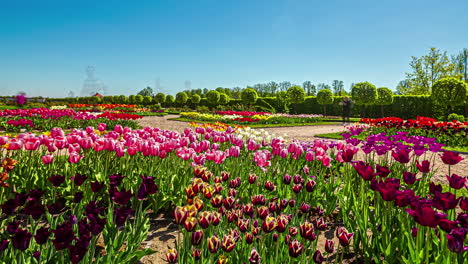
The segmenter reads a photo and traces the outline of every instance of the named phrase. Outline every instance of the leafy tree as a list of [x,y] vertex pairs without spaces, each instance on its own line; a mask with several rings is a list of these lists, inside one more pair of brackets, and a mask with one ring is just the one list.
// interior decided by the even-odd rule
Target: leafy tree
[[288,89],[292,86],[290,82],[288,81],[284,81],[280,83],[279,86],[280,90],[283,91],[287,91],[287,89]]
[[166,96],[162,93],[157,93],[154,98],[157,103],[162,104],[166,101]]
[[315,90],[315,85],[312,84],[311,81],[304,81],[302,86],[306,92],[307,94],[307,96],[311,96],[315,95],[316,91]]
[[153,100],[154,99],[150,96],[144,96],[143,99],[143,104],[147,105],[151,104],[151,103]]
[[334,99],[333,97],[333,93],[328,89],[321,89],[317,94],[317,103],[323,106],[324,116],[326,115],[326,105],[332,104]]
[[454,75],[455,73],[455,66],[449,59],[446,52],[441,52],[440,50],[433,47],[431,48],[428,54],[419,58],[413,56],[410,65],[412,69],[412,72],[406,74],[409,85],[409,89],[401,90],[402,94],[415,94],[413,95],[427,94],[431,94],[431,89],[437,80]]
[[215,90],[212,90],[208,92],[207,91],[206,96],[207,100],[209,105],[216,106],[220,103],[220,94],[219,92]]
[[232,90],[231,97],[235,99],[239,99],[241,98],[241,94],[242,90],[240,87],[233,87]]
[[258,97],[258,95],[256,91],[254,89],[250,88],[247,88],[243,90],[241,96],[243,103],[249,106],[253,104],[257,101]]
[[224,93],[220,93],[219,96],[220,96],[219,99],[219,104],[224,105],[228,104],[230,100],[229,96]]
[[305,101],[305,92],[303,88],[299,86],[292,86],[287,90],[287,94],[290,102],[294,105],[294,112],[297,113],[297,105]]
[[146,96],[153,96],[153,90],[152,88],[148,86],[148,87],[145,88],[138,92],[137,95]]
[[287,113],[289,113],[288,103],[289,105],[288,95],[286,91],[280,91],[276,93],[276,99],[277,103],[280,108],[280,112]]
[[431,97],[434,102],[439,105],[447,107],[446,119],[452,110],[452,106],[463,105],[466,99],[468,87],[466,83],[456,78],[452,77],[447,77],[449,78],[444,78],[437,81],[432,88],[432,92]]
[[184,92],[180,92],[176,94],[176,96],[175,100],[178,104],[182,105],[186,103],[188,99],[188,95]]
[[328,85],[324,83],[319,83],[317,86],[317,90],[319,91],[325,89],[329,89],[329,90],[331,89],[330,85]]
[[408,80],[403,80],[399,82],[396,88],[396,93],[400,95],[404,94],[411,89],[411,88],[410,84]]
[[334,95],[341,95],[341,94],[344,90],[344,85],[343,81],[337,80],[333,80],[332,85]]
[[466,82],[468,82],[468,48],[464,48],[460,53],[455,56],[452,56],[452,63],[453,63],[455,67],[455,71],[456,75],[458,75]]
[[385,87],[381,87],[377,89],[377,94],[378,94],[376,102],[376,104],[381,106],[381,114],[383,118],[384,116],[384,105],[391,105],[393,102],[393,93],[389,88]]
[[118,99],[118,102],[122,104],[126,104],[128,101],[128,97],[124,95],[120,95]]
[[102,102],[108,104],[112,103],[113,99],[113,96],[105,96],[103,97],[102,98]]
[[273,81],[272,81],[267,84],[269,88],[269,95],[272,96],[276,94],[279,88],[279,84]]
[[142,95],[139,94],[135,96],[135,104],[141,104],[143,103],[143,99],[144,99]]
[[362,117],[365,117],[366,107],[369,105],[374,104],[377,98],[377,91],[376,86],[368,82],[362,82],[354,85],[351,92],[352,98],[356,105],[361,105],[361,113]]
[[130,95],[128,98],[128,102],[131,104],[135,104],[136,103],[135,100],[135,95]]
[[167,95],[165,101],[168,105],[172,105],[175,101],[175,100],[174,96],[170,95]]
[[193,94],[190,98],[190,100],[194,105],[199,104],[201,100],[201,96],[198,94]]

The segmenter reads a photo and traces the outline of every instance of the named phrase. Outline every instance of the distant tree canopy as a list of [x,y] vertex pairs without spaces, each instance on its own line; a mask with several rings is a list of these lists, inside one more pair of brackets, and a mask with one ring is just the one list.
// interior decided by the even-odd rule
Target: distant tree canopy
[[166,101],[166,97],[163,93],[160,93],[156,94],[154,98],[157,103],[162,104]]
[[184,92],[180,92],[176,94],[176,98],[175,99],[176,103],[180,104],[184,104],[186,103],[188,99],[188,95]]
[[153,90],[152,88],[148,86],[148,87],[145,88],[138,92],[137,95],[146,96],[151,96],[152,98],[153,94]]

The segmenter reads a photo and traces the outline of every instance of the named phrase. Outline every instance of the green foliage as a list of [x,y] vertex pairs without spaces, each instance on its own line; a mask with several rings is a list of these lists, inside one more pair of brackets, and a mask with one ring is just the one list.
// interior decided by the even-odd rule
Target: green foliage
[[194,104],[199,104],[201,99],[200,95],[196,94],[193,94],[190,99],[190,101]]
[[166,97],[163,93],[159,93],[157,94],[156,94],[155,98],[154,98],[157,103],[162,104],[166,101]]
[[304,100],[305,96],[305,92],[303,88],[299,86],[292,86],[287,90],[287,94],[289,99],[291,103],[296,104],[302,103]]
[[143,103],[143,99],[144,99],[142,95],[139,94],[135,96],[135,104],[141,104]]
[[118,102],[121,104],[124,104],[128,103],[128,97],[124,95],[120,95],[118,98]]
[[151,87],[147,87],[143,89],[137,93],[138,95],[145,96],[153,96],[153,89]]
[[455,120],[460,122],[464,122],[465,120],[465,119],[463,115],[459,115],[455,113],[451,113],[448,117],[448,121],[452,121]]
[[136,103],[135,99],[135,95],[130,95],[128,98],[128,102],[131,104],[135,104]]
[[176,103],[181,104],[185,104],[187,102],[188,98],[188,97],[187,93],[183,92],[180,92],[176,94],[176,98],[175,99]]
[[243,103],[248,105],[255,104],[258,98],[258,94],[257,93],[254,89],[250,88],[247,88],[243,90],[241,95],[242,101]]
[[389,88],[383,87],[381,87],[377,89],[377,92],[378,96],[376,101],[376,105],[391,105],[393,102],[393,93]]
[[174,96],[170,95],[167,95],[166,98],[165,102],[169,104],[173,104],[175,101],[175,100]]
[[224,93],[220,93],[219,96],[220,96],[219,99],[219,104],[224,105],[228,104],[230,99],[229,96]]
[[362,82],[354,85],[351,92],[352,98],[356,105],[365,105],[365,106],[374,104],[377,98],[377,91],[376,86],[368,82]]
[[212,90],[206,93],[206,98],[209,105],[215,106],[219,104],[220,102],[220,94],[219,92],[215,90]]
[[324,90],[320,90],[317,94],[317,103],[321,105],[327,105],[332,104],[334,100],[333,95],[333,93],[328,89],[322,89]]
[[144,96],[143,99],[143,104],[147,105],[151,104],[153,100],[151,96]]
[[434,86],[432,88],[432,92],[431,97],[433,101],[437,104],[444,106],[452,106],[461,105],[465,102],[467,91],[467,85],[462,81],[456,78],[452,77],[447,77],[449,78],[444,78],[439,80],[435,82]]

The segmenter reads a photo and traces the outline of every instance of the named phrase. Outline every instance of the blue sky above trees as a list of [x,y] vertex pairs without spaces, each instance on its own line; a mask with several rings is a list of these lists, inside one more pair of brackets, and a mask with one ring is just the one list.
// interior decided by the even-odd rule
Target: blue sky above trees
[[85,70],[90,64],[96,68],[96,75],[108,88],[110,94],[134,94],[146,86],[154,87],[157,77],[166,91],[174,93],[186,89],[185,81],[190,80],[191,88],[242,87],[268,81],[289,81],[300,85],[305,80],[329,84],[336,79],[344,81],[346,90],[352,82],[369,81],[379,87],[386,86],[394,90],[399,81],[404,79],[412,56],[426,55],[430,47],[436,47],[453,55],[468,46],[468,37],[466,33],[468,2],[464,0],[444,1],[308,1],[304,0],[274,1],[180,1],[31,1],[2,1],[0,11],[0,94],[13,94],[23,90],[29,95],[64,97],[72,90],[78,95],[86,77]]

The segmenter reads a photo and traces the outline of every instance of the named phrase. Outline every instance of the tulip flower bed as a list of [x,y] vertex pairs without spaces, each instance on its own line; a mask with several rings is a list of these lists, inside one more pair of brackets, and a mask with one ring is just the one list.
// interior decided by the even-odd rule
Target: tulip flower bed
[[75,129],[66,134],[61,128],[53,128],[48,135],[20,134],[14,138],[0,135],[0,144],[3,150],[0,202],[2,210],[0,236],[0,258],[13,262],[33,263],[69,260],[75,263],[133,261],[153,252],[138,249],[148,234],[149,211],[174,210],[174,221],[181,227],[176,247],[169,250],[166,257],[169,263],[216,263],[311,263],[333,262],[338,263],[351,256],[359,262],[394,263],[463,263],[467,257],[468,199],[462,190],[467,189],[466,178],[449,173],[449,187],[433,184],[434,161],[439,158],[448,166],[455,166],[463,158],[452,152],[439,153],[442,146],[435,139],[401,133],[394,135],[375,135],[363,141],[349,136],[345,143],[317,140],[311,142],[285,141],[272,135],[247,136],[244,130],[219,124],[218,129],[211,125],[195,126],[181,133],[149,127],[134,129],[117,125],[109,131],[102,124],[97,128]]
[[468,147],[468,122],[459,122],[455,120],[451,122],[439,122],[435,119],[431,118],[418,116],[415,120],[404,120],[399,118],[391,117],[376,119],[361,119],[360,122],[370,125],[369,133],[374,134],[385,132],[391,134],[393,134],[398,131],[407,131],[411,135],[419,135],[421,136],[438,138],[438,141],[452,147]]
[[4,128],[6,132],[18,132],[23,129],[28,130],[41,130],[43,131],[52,129],[53,127],[72,128],[83,128],[89,126],[95,126],[100,123],[105,123],[112,129],[116,124],[120,124],[131,127],[137,128],[138,124],[134,121],[143,117],[134,114],[120,113],[115,113],[105,112],[101,114],[92,114],[84,112],[79,112],[69,109],[58,109],[36,108],[33,109],[17,109],[11,110],[9,109],[0,111],[0,128]]
[[313,123],[317,123],[321,121],[323,116],[321,115],[303,115],[277,114],[273,114],[264,112],[228,111],[218,111],[217,114],[205,114],[194,112],[184,112],[180,113],[181,117],[191,120],[198,121],[219,121],[231,124],[294,124]]

